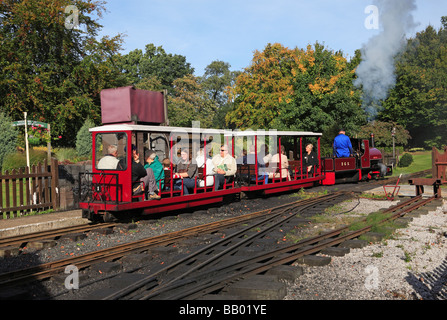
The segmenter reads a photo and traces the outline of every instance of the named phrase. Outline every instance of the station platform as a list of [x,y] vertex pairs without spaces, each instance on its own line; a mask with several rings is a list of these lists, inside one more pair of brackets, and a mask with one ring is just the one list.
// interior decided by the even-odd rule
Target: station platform
[[62,212],[55,212],[46,214],[36,215],[18,218],[0,220],[0,238],[22,235],[42,231],[66,227],[89,223],[89,220],[82,218],[82,212],[79,208],[79,210],[66,211]]

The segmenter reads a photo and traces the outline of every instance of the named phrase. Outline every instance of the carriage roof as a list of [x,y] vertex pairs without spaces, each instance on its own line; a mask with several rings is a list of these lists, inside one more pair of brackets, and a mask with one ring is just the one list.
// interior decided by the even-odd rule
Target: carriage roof
[[221,129],[193,127],[179,127],[165,126],[145,125],[123,124],[113,124],[111,125],[105,125],[98,127],[90,128],[90,132],[108,132],[131,131],[158,132],[167,133],[176,132],[180,133],[203,134],[201,133],[210,134],[221,134],[225,136],[243,137],[248,136],[269,136],[273,135],[280,136],[322,136],[322,133],[318,133],[305,131],[281,131],[270,129],[272,130],[239,130]]

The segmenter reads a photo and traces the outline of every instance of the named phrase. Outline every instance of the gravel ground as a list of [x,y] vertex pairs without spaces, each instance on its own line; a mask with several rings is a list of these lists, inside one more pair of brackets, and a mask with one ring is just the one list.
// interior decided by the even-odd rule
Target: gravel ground
[[200,210],[189,212],[180,212],[177,214],[159,217],[148,217],[135,222],[136,228],[134,229],[128,227],[133,223],[123,223],[122,226],[117,227],[113,233],[104,235],[96,231],[88,233],[85,239],[74,241],[70,239],[60,239],[56,241],[56,246],[39,250],[28,247],[23,248],[21,254],[17,256],[1,259],[0,268],[1,273],[68,258],[103,249],[171,232],[244,214],[250,212],[254,212],[277,206],[283,203],[300,200],[297,196],[290,195],[267,198],[254,201],[243,200],[243,201],[230,203],[224,206],[211,207],[205,210]]
[[[414,219],[407,228],[397,229],[392,238],[360,249],[351,249],[350,253],[343,257],[332,257],[332,261],[328,266],[320,267],[314,267],[304,266],[304,274],[289,286],[288,294],[286,300],[384,300],[409,299],[442,300],[447,299],[447,213],[447,203],[433,211]],[[359,205],[352,212],[362,214],[378,210],[379,206],[388,207],[391,203],[387,201],[374,201],[362,199]],[[346,208],[353,207],[357,202],[345,203]]]
[[[393,239],[361,249],[351,249],[351,253],[343,257],[333,257],[330,265],[323,267],[304,267],[305,273],[294,283],[290,283],[286,300],[333,300],[337,299],[358,300],[429,299],[445,299],[447,294],[439,289],[447,282],[446,242],[447,224],[447,215],[441,207],[437,210],[414,220],[408,228],[400,229]],[[92,232],[85,239],[77,241],[67,240],[59,240],[54,247],[41,250],[25,248],[20,256],[2,259],[0,266],[0,273],[66,258],[144,238],[158,235],[197,225],[277,206],[284,203],[299,200],[295,193],[281,196],[250,200],[246,199],[217,207],[155,219],[139,220],[137,229],[129,229],[125,226],[108,235]],[[360,199],[346,202],[338,208],[339,212],[351,211],[342,215],[364,215],[395,204],[395,202]],[[43,287],[42,290],[58,292],[60,288]],[[447,212],[447,203],[444,207]]]

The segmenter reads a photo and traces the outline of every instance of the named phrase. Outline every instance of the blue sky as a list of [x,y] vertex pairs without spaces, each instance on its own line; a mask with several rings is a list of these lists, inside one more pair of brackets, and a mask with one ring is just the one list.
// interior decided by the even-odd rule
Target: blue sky
[[[106,5],[107,11],[99,21],[103,26],[101,35],[115,36],[118,32],[126,34],[123,53],[138,49],[144,50],[146,44],[153,43],[157,46],[162,46],[168,53],[184,55],[195,70],[195,75],[200,76],[204,74],[204,68],[214,60],[221,60],[229,63],[232,70],[241,70],[249,65],[255,50],[263,50],[267,44],[277,42],[291,48],[297,47],[304,48],[309,44],[322,43],[328,48],[335,51],[341,50],[349,58],[371,37],[377,34],[380,30],[368,29],[363,25],[369,14],[364,11],[368,5],[374,4],[374,0],[196,0],[108,0]],[[416,0],[417,9],[412,12],[414,19],[419,25],[408,37],[424,29],[430,24],[437,29],[441,26],[440,17],[447,14],[447,0]]]

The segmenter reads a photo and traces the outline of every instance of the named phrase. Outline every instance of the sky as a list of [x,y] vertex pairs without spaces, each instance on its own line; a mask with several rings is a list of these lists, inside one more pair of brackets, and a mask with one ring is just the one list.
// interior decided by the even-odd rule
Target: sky
[[[374,12],[369,10],[365,11],[369,5],[376,5],[380,17],[380,7],[374,0],[195,0],[107,0],[106,11],[98,22],[104,26],[99,36],[114,36],[119,33],[125,34],[122,54],[138,49],[144,50],[147,44],[152,43],[156,46],[162,46],[167,53],[183,55],[195,70],[195,76],[202,76],[207,65],[216,60],[220,60],[229,63],[232,70],[242,70],[250,65],[255,50],[262,51],[268,43],[278,43],[290,48],[305,48],[318,42],[335,51],[341,50],[348,59],[372,37],[381,32],[379,19],[379,29],[367,28],[364,21],[372,22]],[[412,11],[413,19],[419,25],[407,33],[407,37],[411,37],[431,25],[437,29],[441,26],[440,20],[442,15],[447,15],[447,0],[414,0],[417,8]]]

